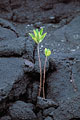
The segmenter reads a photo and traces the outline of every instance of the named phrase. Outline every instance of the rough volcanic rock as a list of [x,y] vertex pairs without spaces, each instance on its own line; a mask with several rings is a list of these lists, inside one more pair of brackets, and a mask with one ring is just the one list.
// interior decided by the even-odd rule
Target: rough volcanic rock
[[24,64],[25,62],[24,73],[32,73],[34,70],[34,63],[33,63],[30,61],[26,59],[23,60],[25,60]]
[[[33,107],[32,104],[23,102],[21,101],[16,101],[9,109],[10,117],[11,115],[12,119],[19,120],[36,120],[36,116],[34,112],[32,111]],[[31,106],[32,106],[32,107],[31,108]]]
[[[74,17],[78,10],[79,12],[80,10],[79,5],[79,3],[80,5],[79,0],[77,0],[77,2],[74,1],[76,0],[69,0],[71,1],[67,0],[69,1],[65,0],[57,0],[51,1],[53,0],[45,1],[47,0],[41,1],[42,0],[37,1],[25,0],[21,1],[21,0],[16,1],[14,0],[15,1],[11,0],[10,1],[8,0],[3,0],[5,1],[0,1],[0,17],[12,20],[12,21],[22,23],[28,22],[29,23],[35,23],[37,20],[37,22],[40,21],[45,21],[43,20],[53,16],[67,16],[72,14]],[[63,7],[63,11],[62,9]]]
[[5,1],[0,1],[0,11],[9,12],[11,10],[9,2],[9,0],[3,0]]
[[49,114],[55,110],[55,108],[54,107],[50,107],[50,108],[43,110],[43,114],[45,117],[49,115],[51,115]]
[[46,99],[39,97],[37,99],[37,107],[41,108],[42,109],[48,108],[51,107],[57,108],[58,106],[58,104],[52,100],[50,99]]
[[20,95],[25,93],[26,92],[26,88],[28,83],[29,77],[26,76],[24,79],[23,65],[24,67],[24,60],[21,58],[0,58],[0,114],[2,110],[3,112],[4,107],[6,109],[8,103],[7,102],[6,104],[7,100],[12,100],[13,98],[18,99]]
[[43,120],[54,120],[52,118],[48,116],[49,117],[47,117]]
[[[79,47],[80,41],[80,35],[79,33],[80,29],[79,25],[80,16],[79,16],[74,19],[73,20],[70,24],[66,25],[63,27],[57,30],[53,33],[53,50],[55,50],[55,53],[53,57],[54,58],[57,65],[57,71],[52,74],[51,75],[47,80],[48,85],[47,96],[49,98],[55,99],[59,101],[63,99],[69,99],[67,98],[75,95],[80,92],[79,86],[80,86],[79,82],[80,66],[79,68],[80,64],[80,45]],[[75,89],[79,89],[76,92],[75,91],[74,93]],[[72,83],[71,81],[72,79]]]
[[43,39],[42,45],[43,43],[43,48],[46,47],[50,48],[54,54],[52,54],[53,56],[53,58],[57,56],[57,59],[60,55],[62,58],[62,55],[65,56],[70,53],[72,53],[79,50],[80,48],[80,44],[79,46],[80,42],[80,31],[79,33],[80,29],[80,23],[79,25],[80,17],[80,16],[78,16],[72,20],[68,25],[64,25],[64,26],[56,30],[53,29],[55,28],[48,27],[46,31],[47,31],[48,34],[47,35],[45,39],[44,41]]
[[79,68],[80,64],[80,61],[77,61],[73,63],[73,62],[71,63],[70,61],[66,61],[64,64],[62,60],[61,63],[60,61],[57,65],[57,72],[55,72],[50,76],[49,77],[47,80],[48,84],[47,97],[47,98],[51,98],[59,101],[59,102],[65,99],[67,99],[79,93],[80,91],[80,87],[78,86],[80,86],[79,82],[80,72],[80,66]]
[[61,107],[59,107],[53,112],[53,116],[54,120],[69,120],[73,118],[76,118],[74,119],[79,118],[80,118],[80,94],[76,95],[75,97],[73,97],[65,102],[64,100],[63,103],[59,106]]
[[[63,27],[59,29],[54,32],[53,37],[54,41],[56,41],[58,43],[56,47],[55,44],[54,42],[54,46],[57,48],[55,49],[62,52],[64,51],[65,52],[72,52],[77,50],[80,49],[79,42],[80,44],[80,35],[79,30],[80,32],[80,26],[79,22],[80,20],[80,16],[76,17],[76,18],[72,20],[72,22],[67,25],[66,25]],[[59,43],[60,41],[60,45]]]
[[[34,77],[33,78],[35,79],[32,79],[28,86],[29,87],[26,92],[26,95],[27,101],[31,102],[35,104],[37,100],[38,93],[39,87],[39,76],[38,78]],[[36,83],[36,81],[37,81],[37,82]]]
[[[53,118],[55,120],[69,120],[80,118],[79,99],[78,95],[80,91],[80,85],[79,81],[80,75],[80,38],[80,1],[70,0],[50,0],[46,1],[36,0],[16,0],[18,1],[12,0],[1,0],[0,3],[0,57],[8,57],[10,58],[0,58],[0,116],[1,116],[7,112],[11,101],[13,102],[17,100],[22,99],[26,101],[36,103],[37,93],[38,95],[39,81],[39,66],[36,46],[32,39],[29,37],[28,33],[31,32],[33,28],[38,28],[43,27],[48,34],[40,46],[41,59],[42,63],[42,71],[44,64],[44,47],[51,48],[52,54],[49,58],[47,62],[46,71],[50,74],[45,75],[48,77],[46,81],[46,90],[47,102],[41,98],[38,106],[39,110],[37,115],[40,120],[46,119],[48,120]],[[27,106],[30,104],[18,101],[13,104],[9,109],[10,116],[12,116],[13,120],[22,119],[34,119],[32,117],[36,118],[35,114],[32,109],[32,106]],[[53,107],[53,100],[57,100],[61,106],[59,107],[55,102],[57,109]],[[8,120],[8,116],[0,118],[4,120]],[[20,56],[26,58],[23,60]],[[28,111],[31,114],[28,117]],[[52,99],[52,103],[48,98]],[[28,77],[28,73],[30,73]],[[10,57],[12,56],[15,58]]]
[[[59,109],[59,112],[57,111],[50,113],[51,117],[54,112],[54,116],[53,115],[54,120],[68,120],[74,118],[80,118],[78,110],[79,108],[79,103],[77,101],[79,100],[77,95],[80,93],[80,85],[79,81],[80,75],[80,51],[80,45],[79,47],[80,41],[80,33],[79,35],[80,28],[79,26],[80,16],[79,16],[74,19],[67,25],[55,31],[54,34],[52,31],[53,41],[53,46],[52,48],[55,52],[54,57],[53,57],[56,63],[57,67],[57,71],[54,72],[48,76],[47,83],[47,98],[51,98],[58,101],[60,104],[60,106],[67,106],[65,107],[59,107],[60,109],[57,108],[58,111]],[[55,115],[56,112],[57,115]],[[71,102],[72,100],[72,104]],[[51,37],[50,38],[51,40]],[[76,100],[73,100],[74,99]],[[74,101],[76,102],[73,102]]]
[[39,112],[37,112],[37,116],[38,120],[43,120],[43,117],[42,110],[39,110]]
[[[12,39],[16,38],[16,34],[12,31],[11,30],[0,26],[0,41],[8,40],[12,40]],[[4,31],[4,32],[3,33],[3,31]]]
[[26,41],[25,43],[26,39],[24,37],[21,37],[17,38],[13,39],[13,38],[8,40],[4,40],[0,41],[0,56],[22,56],[25,52],[26,51],[25,47]]
[[36,44],[35,43],[30,37],[30,35],[27,39],[26,37],[26,52],[25,56],[27,59],[32,61],[33,62],[34,62],[34,58],[35,48]]
[[16,29],[12,23],[10,21],[0,18],[0,27],[1,25],[4,29],[5,28],[9,29],[15,33],[18,38],[18,33]]
[[[2,90],[8,87],[9,89],[9,86],[13,85],[16,80],[20,80],[18,79],[21,78],[23,75],[23,68],[22,70],[23,63],[23,59],[21,58],[22,59],[16,58],[0,58],[0,89]],[[4,91],[7,92],[7,89]]]
[[11,117],[9,116],[5,116],[1,118],[0,119],[1,120],[11,120]]

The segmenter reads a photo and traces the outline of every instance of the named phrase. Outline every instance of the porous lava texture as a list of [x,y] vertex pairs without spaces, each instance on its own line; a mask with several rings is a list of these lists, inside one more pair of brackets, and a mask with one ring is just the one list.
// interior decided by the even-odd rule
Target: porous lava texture
[[[0,120],[80,120],[80,0],[0,0]],[[40,45],[40,50],[42,65],[42,69],[43,71],[45,55],[44,54],[44,48],[51,48],[52,53],[47,62],[46,69],[46,76],[45,91],[46,99],[41,98],[43,97],[38,97],[39,81],[39,72],[37,50],[37,46],[34,42],[30,37],[28,33],[33,31],[33,29],[39,28],[43,27],[45,32],[47,32],[47,35],[43,41]]]

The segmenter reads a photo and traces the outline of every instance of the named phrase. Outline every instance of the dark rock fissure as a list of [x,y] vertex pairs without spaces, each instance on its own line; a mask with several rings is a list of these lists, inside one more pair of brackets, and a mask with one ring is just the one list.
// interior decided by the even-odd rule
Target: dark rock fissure
[[19,37],[18,33],[14,30],[9,27],[10,26],[7,27],[0,23],[0,26],[4,28],[6,28],[10,30],[16,34],[17,38]]
[[80,120],[80,118],[71,118],[73,119],[69,119],[72,120]]
[[[37,97],[38,93],[38,88],[37,90],[37,96],[36,94],[35,98],[33,98],[32,93],[36,91],[33,90],[33,83],[37,81],[38,80],[39,80],[39,74],[36,74],[36,73],[32,75],[33,74],[28,73],[27,76],[30,78],[29,83],[27,83],[26,91],[22,94],[22,93],[18,96],[14,96],[17,95],[16,91],[18,91],[17,88],[18,90],[17,85],[19,86],[19,84],[22,85],[20,84],[22,83],[18,83],[21,81],[17,81],[14,85],[9,95],[9,97],[8,97],[1,103],[0,104],[3,104],[4,108],[3,107],[1,112],[0,110],[0,117],[7,115],[8,113],[9,106],[16,102],[17,101],[21,100],[21,101],[33,103],[34,104],[36,108],[34,112],[35,112],[36,116],[37,114],[40,110],[40,109],[36,107]],[[45,94],[47,97],[46,93],[47,89],[47,84],[45,81]],[[51,73],[51,70],[50,70],[45,74],[47,74],[46,78],[47,80],[47,77],[50,75],[47,75]],[[26,74],[24,74],[23,78],[20,79],[24,79],[25,78],[26,80]],[[31,88],[31,92],[27,91]],[[38,82],[38,87],[39,89],[39,81]],[[56,68],[55,69],[56,71]]]

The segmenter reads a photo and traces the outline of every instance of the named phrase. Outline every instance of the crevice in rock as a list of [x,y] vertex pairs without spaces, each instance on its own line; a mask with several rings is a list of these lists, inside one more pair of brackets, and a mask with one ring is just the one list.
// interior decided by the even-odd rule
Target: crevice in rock
[[74,0],[59,0],[61,3],[68,4],[72,2]]
[[52,74],[57,71],[57,68],[55,63],[50,59],[49,62],[49,68],[47,72],[46,73],[45,88],[45,96],[47,97],[48,84],[47,80],[50,76]]
[[[36,93],[34,98],[33,93],[34,92],[35,94],[36,91],[33,91],[33,83],[37,82],[38,86],[39,84],[38,85],[39,80],[38,82],[39,76],[40,75],[34,75],[30,74],[26,73],[28,74],[23,74],[25,75],[13,84],[13,87],[8,95],[8,97],[7,97],[3,100],[0,102],[0,117],[5,116],[7,113],[9,108],[14,102],[19,101],[17,100],[24,101],[26,103],[32,103],[36,108],[37,95]],[[36,109],[34,110],[35,114],[37,114],[36,111]]]
[[12,11],[15,9],[17,9],[21,7],[21,3],[19,4],[11,5],[12,1],[11,3],[11,0],[9,0],[9,3]]
[[4,7],[3,6],[5,5],[1,4],[0,5],[0,12],[4,11],[6,13],[10,12]]
[[16,34],[17,38],[19,37],[18,33],[9,26],[4,26],[1,22],[0,25],[2,27],[10,30]]
[[39,8],[41,8],[41,9],[45,11],[49,11],[49,10],[53,9],[53,4],[51,3],[47,3]]
[[10,21],[11,21],[17,24],[27,24],[25,23],[31,24],[31,22],[29,22],[27,16],[23,17],[19,19],[17,14],[13,11],[12,15],[10,19]]
[[21,55],[14,53],[10,53],[12,54],[0,55],[0,58],[12,58],[10,57],[17,58],[21,58],[24,54],[23,52]]
[[52,24],[62,24],[61,27],[63,27],[65,25],[69,24],[74,18],[73,14],[68,14],[67,16],[63,14],[64,15],[56,16],[52,17],[54,18],[50,17],[52,18],[46,18],[40,22],[43,22],[43,24],[47,24],[45,23],[49,24],[51,23]]
[[80,2],[79,0],[57,0],[61,3],[68,4],[72,2]]
[[69,119],[72,120],[80,120],[80,118],[71,118],[73,119]]
[[69,63],[70,75],[70,81],[72,84],[74,91],[76,92],[78,89],[75,82],[73,72],[72,68],[72,64],[70,63]]
[[[20,98],[19,98],[21,95],[26,93],[26,88],[29,81],[28,79],[31,79],[27,77],[29,76],[22,75],[24,76],[20,78],[19,79],[19,80],[14,83],[13,86],[8,95],[3,98],[0,102],[0,114],[1,112],[0,117],[4,114],[5,114],[10,105],[11,104],[18,100],[20,100]],[[24,95],[24,97],[25,97],[25,96]],[[3,113],[3,114],[2,115],[2,113]]]

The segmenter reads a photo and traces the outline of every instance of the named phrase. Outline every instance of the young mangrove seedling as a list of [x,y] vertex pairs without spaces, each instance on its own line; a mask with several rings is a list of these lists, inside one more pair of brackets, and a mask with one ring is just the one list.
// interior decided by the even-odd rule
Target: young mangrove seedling
[[51,55],[51,53],[50,49],[45,48],[44,52],[46,57],[45,57],[44,70],[43,83],[43,98],[45,98],[45,79],[46,69],[47,57]]
[[38,58],[39,62],[40,74],[40,80],[39,91],[38,95],[39,97],[41,93],[42,81],[42,73],[41,62],[39,49],[39,45],[42,41],[46,35],[48,33],[44,33],[43,35],[43,28],[42,27],[40,31],[38,30],[39,29],[33,30],[34,34],[30,33],[29,34],[36,43],[37,44]]

